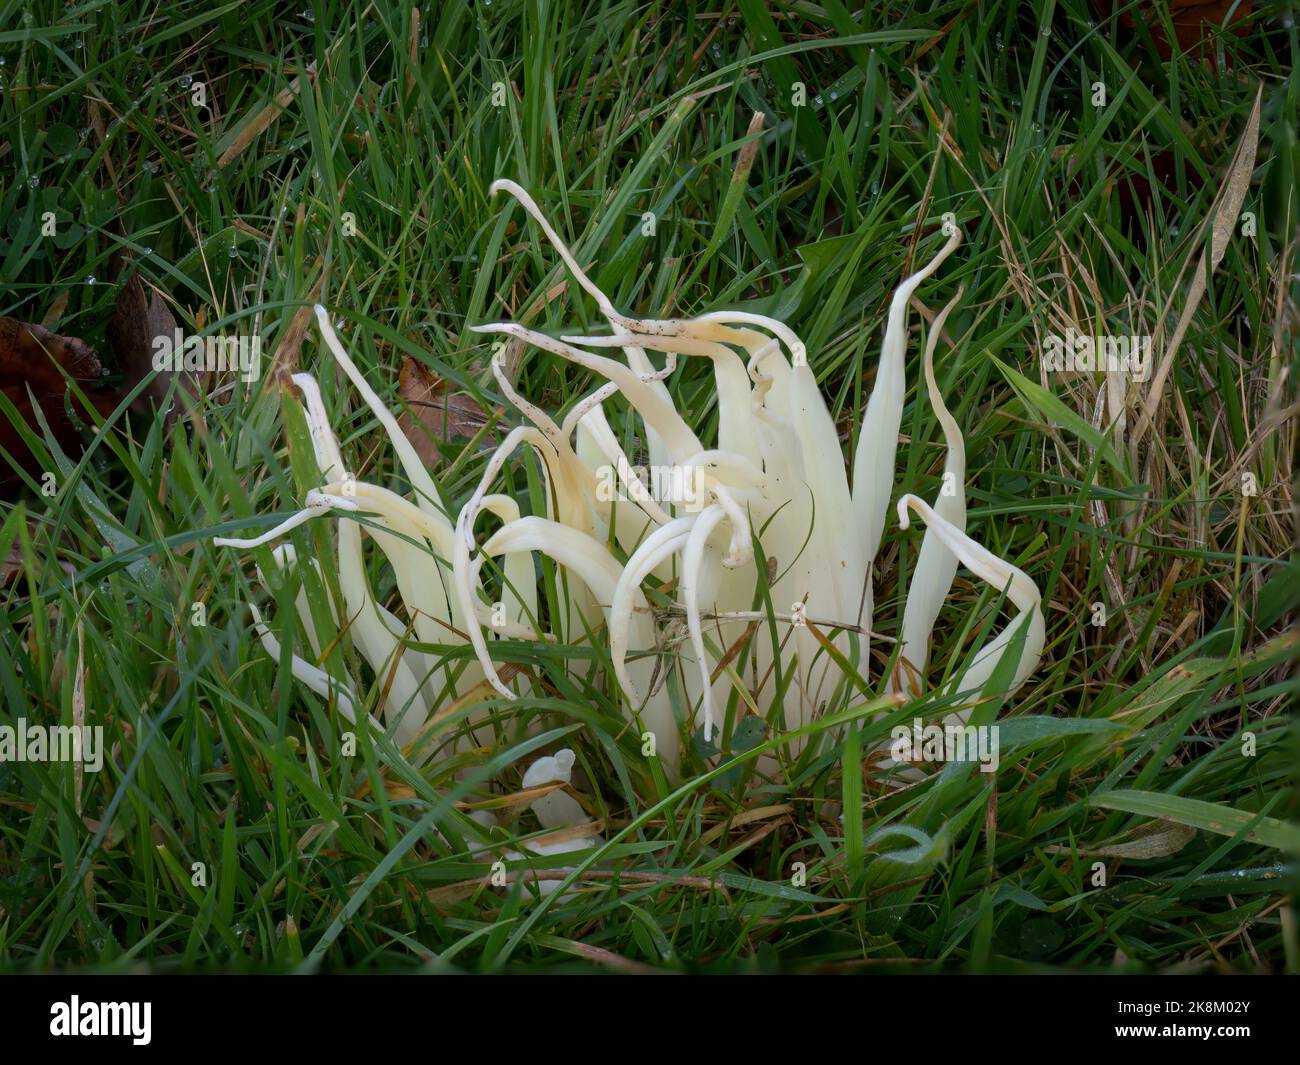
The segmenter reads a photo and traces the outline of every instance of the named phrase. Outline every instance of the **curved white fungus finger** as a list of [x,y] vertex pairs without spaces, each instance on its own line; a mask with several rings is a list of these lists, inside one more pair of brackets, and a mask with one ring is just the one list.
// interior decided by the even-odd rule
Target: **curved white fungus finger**
[[567,435],[546,412],[520,395],[505,374],[502,365],[502,354],[496,353],[491,360],[491,370],[504,397],[539,429],[551,445],[559,451],[569,447]]
[[[592,281],[533,199],[520,185],[508,179],[498,179],[488,188],[491,195],[504,190],[518,201],[539,226],[581,287],[596,300],[602,314],[613,328],[620,325],[624,318],[601,289]],[[671,404],[671,397],[641,348],[627,346],[626,351],[631,369],[640,377],[650,390],[664,402]],[[660,465],[665,455],[665,445],[655,427],[649,427],[647,442],[652,462]]]
[[454,539],[452,529],[416,506],[404,497],[381,486],[359,481],[329,482],[321,488],[321,492],[335,498],[343,497],[350,505],[343,509],[356,510],[371,509],[382,515],[393,528],[429,542],[444,559],[449,557]]
[[726,516],[725,509],[715,504],[702,512],[690,532],[684,548],[680,589],[680,598],[686,610],[689,635],[700,673],[704,736],[705,743],[710,741],[714,722],[711,671],[704,647],[698,592],[699,579],[707,540],[715,528]]
[[841,452],[838,431],[817,386],[810,367],[804,362],[791,367],[788,417],[803,456],[803,474],[815,500],[811,547],[821,556],[817,571],[830,577],[824,589],[834,617],[850,618],[856,614],[867,569],[867,557],[859,538],[842,534],[836,515],[852,514],[852,500]]
[[561,336],[561,341],[600,347],[624,347],[635,346],[669,352],[670,357],[680,354],[708,357],[712,362],[718,395],[719,427],[719,444],[721,449],[741,454],[753,461],[758,459],[758,451],[749,409],[750,396],[749,377],[745,365],[736,353],[724,344],[713,340],[682,336],[666,337],[648,334],[624,334],[607,337],[577,336]]
[[317,303],[314,309],[320,331],[327,347],[384,429],[406,473],[417,493],[418,505],[433,517],[446,521],[446,510],[440,494],[427,469],[410,441],[403,432],[391,411],[386,407],[354,364],[341,343],[323,306]]
[[603,292],[592,282],[529,193],[514,181],[507,179],[498,179],[489,186],[489,194],[494,195],[500,191],[506,191],[520,203],[543,231],[549,241],[584,290],[595,299],[603,314],[609,317],[618,317],[618,312]]
[[908,493],[898,501],[899,526],[905,530],[909,527],[908,509],[915,511],[962,563],[997,590],[1006,589],[1007,598],[1021,611],[1016,619],[982,650],[974,664],[954,681],[951,691],[965,693],[979,690],[992,674],[1009,642],[1019,631],[1022,624],[1028,626],[1009,692],[1020,686],[1037,665],[1045,642],[1045,625],[1041,609],[1041,595],[1034,581],[1021,570],[997,556],[949,523],[917,496]]
[[806,347],[797,335],[782,322],[767,316],[745,312],[724,310],[704,314],[696,320],[702,323],[728,325],[736,323],[755,325],[768,329],[786,346],[792,364],[806,363]]
[[682,419],[669,399],[641,379],[637,372],[618,361],[592,353],[513,323],[504,322],[471,327],[474,332],[505,334],[516,337],[585,367],[618,384],[622,393],[643,418],[647,426],[660,434],[675,460],[703,449],[699,440]]
[[852,502],[856,525],[864,539],[864,556],[869,562],[877,555],[892,489],[898,436],[905,396],[905,352],[907,335],[906,316],[911,297],[922,282],[932,275],[960,243],[962,237],[960,229],[955,229],[932,261],[900,284],[891,300],[876,378],[863,418],[853,464]]
[[213,546],[246,549],[258,547],[280,538],[293,529],[328,512],[334,504],[324,500],[318,500],[314,503],[309,501],[308,505],[260,536],[246,539],[221,537],[213,537]]
[[[509,552],[505,554],[504,581],[501,604],[507,619],[495,628],[499,635],[518,639],[537,640],[546,638],[546,634],[538,634],[524,620],[537,616],[537,603],[536,584],[532,560],[530,552]],[[503,495],[484,496],[482,506],[506,524],[520,519],[519,505],[513,498]]]
[[338,441],[330,425],[318,383],[312,375],[305,373],[292,374],[291,380],[303,394],[305,414],[318,468],[322,477],[326,479],[346,476]]
[[[388,689],[384,715],[402,718],[396,735],[400,743],[417,732],[428,712],[422,691],[423,657],[406,651],[402,645],[403,626],[393,613],[374,601],[364,567],[361,530],[357,524],[343,522],[338,531],[338,576],[350,622],[348,629],[355,645]],[[432,481],[390,414],[356,369],[337,338],[321,305],[316,305],[316,316],[326,345],[385,427],[398,452],[417,491],[432,487]],[[336,437],[329,423],[317,381],[308,374],[297,374],[292,378],[304,395],[307,419],[318,464],[324,476],[347,477]],[[433,522],[448,525],[441,535],[444,540],[450,530],[435,488],[421,500],[421,508]],[[352,487],[348,481],[348,497],[327,496],[337,509],[360,510],[351,496]],[[408,558],[410,553],[394,548],[397,555]]]
[[[905,660],[916,673],[916,680],[923,679],[928,658],[930,638],[936,619],[952,585],[958,563],[956,555],[947,548],[937,534],[927,527],[907,591],[899,653],[899,663]],[[947,450],[942,486],[934,505],[934,511],[961,532],[965,532],[966,504],[964,483],[966,470],[964,441],[959,427],[945,405],[934,375],[934,352],[948,316],[960,300],[961,288],[935,318],[930,328],[923,361],[925,379],[930,402],[942,429]],[[900,692],[904,688],[891,677],[889,689]],[[914,682],[906,685],[913,695],[919,693],[918,685]]]
[[636,596],[644,579],[661,561],[675,553],[685,545],[688,531],[698,516],[692,515],[675,519],[651,533],[628,561],[619,577],[610,606],[610,654],[616,676],[626,695],[634,706],[639,706],[643,700],[626,669],[626,657],[628,649],[628,630]]
[[[305,582],[300,582],[295,599],[295,609],[313,654],[319,658],[323,644],[317,632],[311,609]],[[282,544],[272,550],[272,557],[278,572],[283,574],[296,568],[298,562],[295,549],[292,544]],[[259,581],[269,595],[274,596],[276,591],[259,565],[256,569]],[[312,558],[308,564],[319,579],[321,574],[318,560]]]
[[566,414],[562,423],[561,429],[565,436],[569,437],[588,414],[595,410],[599,409],[601,404],[612,396],[618,394],[618,386],[613,382],[607,382],[590,395],[581,400]]
[[452,559],[454,585],[461,611],[467,620],[467,629],[470,640],[486,678],[493,688],[506,699],[513,700],[517,697],[502,681],[492,661],[485,638],[476,616],[476,601],[472,580],[471,554],[474,549],[474,523],[483,506],[488,487],[497,476],[506,459],[520,443],[540,436],[539,430],[530,426],[523,426],[511,431],[490,459],[478,486],[458,515]]
[[725,511],[731,522],[732,529],[727,556],[722,561],[723,565],[733,569],[753,559],[753,548],[750,525],[744,511],[726,488],[719,484],[711,484],[710,489],[719,506]]
[[[291,654],[290,658],[292,675],[310,689],[327,700],[333,699],[344,717],[350,722],[355,723],[357,702],[345,686],[325,671],[295,654]],[[265,624],[256,606],[250,602],[249,607],[255,622],[255,632],[267,653],[278,662],[282,654],[280,642]]]
[[[598,478],[598,492],[603,478],[607,484],[608,474],[612,469],[632,506],[621,506],[617,521],[617,541],[630,553],[635,547],[648,524],[664,525],[673,518],[653,497],[623,451],[607,422],[602,407],[596,406],[579,420],[577,428],[578,447],[585,464],[595,472],[605,467]],[[606,523],[614,519],[613,508],[606,504]]]
[[[604,603],[607,625],[612,632],[613,605],[624,569],[605,546],[584,533],[541,517],[527,516],[505,525],[483,544],[484,554],[539,551],[569,571],[586,585],[599,602]],[[675,779],[678,771],[679,755],[675,723],[666,692],[651,697],[641,712],[641,718],[656,738],[656,748],[670,776]],[[646,599],[638,582],[629,588],[630,606],[626,616],[627,634],[624,641],[631,640],[639,649],[654,647],[654,628]],[[649,660],[632,664],[647,681],[651,672]],[[632,698],[633,707],[639,700]]]

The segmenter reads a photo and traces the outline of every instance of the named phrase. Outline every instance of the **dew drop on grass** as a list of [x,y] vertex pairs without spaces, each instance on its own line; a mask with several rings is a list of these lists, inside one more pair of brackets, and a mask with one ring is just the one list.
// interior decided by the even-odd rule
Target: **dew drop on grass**
[[178,84],[181,89],[186,89],[192,84],[193,80],[191,75],[186,74],[180,76],[178,79]]
[[238,250],[237,245],[233,244],[229,246],[228,252],[229,258],[234,259],[238,257]]
[[27,179],[27,184],[29,188],[34,189],[38,188],[40,184],[39,176],[33,175]]
[[96,279],[94,275],[87,275],[85,279],[85,284],[89,286],[96,284]]

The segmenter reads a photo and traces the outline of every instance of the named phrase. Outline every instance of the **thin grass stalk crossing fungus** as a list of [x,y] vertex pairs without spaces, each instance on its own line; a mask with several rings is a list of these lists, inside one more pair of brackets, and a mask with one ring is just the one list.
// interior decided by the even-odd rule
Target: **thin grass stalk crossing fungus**
[[[946,241],[930,262],[899,285],[889,308],[879,366],[860,429],[851,482],[834,420],[817,386],[804,344],[782,321],[744,311],[718,311],[686,319],[640,319],[621,314],[588,276],[529,195],[512,181],[497,181],[491,192],[508,191],[538,224],[582,289],[594,298],[612,333],[553,337],[508,321],[475,327],[477,332],[515,337],[590,371],[604,382],[559,419],[519,394],[494,355],[491,368],[502,394],[523,418],[488,458],[478,484],[452,519],[438,488],[389,411],[353,364],[322,307],[315,310],[325,345],[383,428],[415,493],[415,501],[350,477],[315,378],[295,374],[323,484],[306,496],[304,508],[259,538],[216,542],[245,549],[272,542],[302,523],[331,512],[337,515],[337,576],[342,600],[333,614],[387,690],[383,716],[399,742],[410,742],[437,708],[480,685],[510,700],[520,694],[501,674],[490,637],[571,641],[577,632],[605,630],[612,670],[630,718],[651,735],[669,778],[679,778],[683,727],[711,740],[733,686],[745,686],[744,702],[761,708],[779,700],[786,729],[801,728],[850,687],[840,657],[865,676],[873,618],[872,569],[886,522],[904,400],[908,304],[917,289],[959,245],[961,231],[945,223]],[[909,493],[898,501],[901,528],[917,513],[927,527],[905,601],[900,649],[885,686],[906,699],[923,691],[932,631],[961,563],[1015,605],[1019,615],[944,685],[944,696],[978,697],[1008,650],[1016,649],[1011,687],[1018,687],[1037,664],[1045,641],[1039,593],[1031,578],[966,535],[964,440],[939,391],[933,370],[934,348],[960,292],[932,322],[923,360],[926,390],[947,446],[942,490],[932,506]],[[683,357],[708,360],[717,394],[717,438],[710,447],[678,411],[665,382]],[[291,656],[294,676],[353,718],[363,703],[349,679],[328,675],[304,590],[294,605],[314,660]],[[678,723],[663,676],[667,632],[647,593],[650,581],[686,620],[686,640],[676,653],[693,720]],[[514,499],[491,490],[521,447],[537,455],[545,480],[546,514],[523,514]],[[541,630],[534,555],[544,555],[571,577],[567,617],[549,617]],[[782,636],[774,642],[753,638],[739,659],[752,676],[748,684],[728,652],[750,634],[761,560]],[[406,621],[376,600],[363,562],[363,527],[391,565]],[[608,418],[610,411],[644,443],[653,464],[671,471],[658,497],[631,464]],[[487,600],[481,571],[489,559],[501,559],[504,614]],[[455,675],[435,649],[469,643],[477,660]],[[256,612],[256,630],[269,653],[280,655],[280,643]],[[612,469],[625,496],[615,503],[598,489]],[[485,511],[500,524],[481,544],[476,529]],[[299,564],[289,546],[272,553],[280,570]]]
[[[907,309],[914,292],[960,244],[961,232],[946,222],[946,242],[930,262],[900,284],[890,304],[878,373],[859,433],[851,487],[834,422],[820,393],[802,342],[783,322],[749,312],[719,311],[688,319],[644,320],[621,314],[585,272],[530,196],[513,181],[497,181],[491,189],[514,195],[545,234],[581,288],[594,298],[613,335],[546,335],[508,321],[476,327],[477,331],[515,337],[603,376],[608,383],[573,409],[563,422],[563,445],[576,433],[574,451],[595,473],[599,462],[612,463],[625,483],[636,520],[620,523],[615,538],[627,555],[608,604],[609,642],[615,673],[631,708],[646,708],[649,696],[627,672],[628,651],[646,635],[637,629],[641,584],[651,573],[676,581],[676,596],[687,621],[689,647],[682,651],[685,687],[707,742],[718,722],[716,709],[738,678],[719,668],[726,650],[742,637],[755,587],[754,539],[778,568],[770,589],[773,604],[792,604],[794,654],[756,642],[751,657],[752,701],[761,706],[775,691],[780,665],[794,665],[795,677],[784,698],[784,723],[790,730],[807,724],[845,682],[842,669],[800,620],[813,617],[833,619],[833,642],[855,668],[866,669],[873,608],[870,569],[884,531],[904,400]],[[928,526],[905,606],[900,666],[890,687],[910,695],[920,692],[934,623],[961,561],[1000,591],[1005,587],[1028,624],[1013,674],[1017,687],[1038,663],[1044,641],[1038,591],[1029,578],[970,539],[965,532],[964,441],[933,380],[933,352],[955,298],[933,322],[925,357],[927,392],[941,424],[948,451],[943,488],[934,508],[910,496],[903,497]],[[667,499],[667,509],[647,504],[648,489],[627,475],[629,465],[610,428],[603,406],[619,398],[640,422],[649,451],[675,468],[668,484],[683,483],[696,471],[708,504],[695,513],[681,513],[680,499]],[[717,390],[718,447],[706,448],[669,398],[663,382],[681,356],[710,360]],[[954,693],[979,692],[1014,639],[1019,617],[951,682]],[[463,511],[455,565],[463,571],[475,545]],[[598,354],[606,348],[622,348],[626,363]],[[664,353],[664,369],[656,370],[647,352]],[[481,653],[483,669],[491,677],[493,664]],[[705,613],[713,620],[706,638]]]

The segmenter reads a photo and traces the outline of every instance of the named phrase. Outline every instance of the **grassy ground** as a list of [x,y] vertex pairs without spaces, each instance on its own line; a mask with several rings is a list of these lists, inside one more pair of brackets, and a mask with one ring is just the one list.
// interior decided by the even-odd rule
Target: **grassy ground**
[[[872,4],[865,19],[839,3],[575,4],[504,1],[427,5],[417,25],[407,3],[36,3],[0,3],[0,312],[103,345],[115,255],[125,248],[188,332],[211,326],[263,336],[267,352],[320,373],[347,452],[370,481],[405,485],[374,421],[294,315],[319,291],[375,386],[395,405],[399,357],[412,356],[492,410],[504,406],[469,325],[511,316],[550,332],[596,317],[518,211],[485,194],[494,178],[515,178],[547,208],[620,308],[680,316],[739,304],[784,318],[802,337],[850,448],[878,357],[884,305],[911,264],[933,255],[941,215],[953,211],[968,240],[919,297],[932,309],[966,286],[938,355],[938,379],[966,436],[971,534],[1028,571],[1043,591],[1049,642],[1040,668],[1014,697],[979,712],[1004,719],[1002,767],[991,777],[959,764],[903,790],[864,770],[860,755],[932,703],[866,716],[869,688],[843,706],[856,740],[814,743],[779,781],[747,788],[728,764],[670,791],[637,759],[596,646],[508,652],[544,682],[545,696],[502,709],[496,736],[465,761],[415,769],[379,740],[343,756],[339,721],[252,638],[247,602],[262,601],[249,554],[213,549],[210,536],[295,507],[278,389],[235,384],[175,427],[119,410],[82,456],[32,445],[58,487],[51,499],[35,475],[0,508],[0,557],[19,542],[25,574],[0,591],[0,719],[102,723],[111,749],[102,773],[81,775],[69,764],[0,763],[0,966],[523,970],[591,966],[751,971],[897,968],[1300,971],[1297,763],[1291,620],[1300,592],[1293,546],[1297,263],[1297,28],[1280,6],[1258,12],[1241,37],[1211,30],[1205,56],[1161,60],[1151,30],[1168,13],[1107,20],[1085,1]],[[510,794],[539,747],[577,750],[585,795],[611,846],[550,862],[579,872],[567,898],[492,887],[465,849],[453,803]],[[1106,395],[1098,374],[1041,375],[1041,340],[1072,325],[1093,333],[1153,334],[1156,362],[1173,353],[1151,420],[1141,416],[1154,382]],[[916,314],[896,484],[931,499],[940,487],[942,440],[920,382]],[[918,541],[890,520],[876,570],[876,631],[895,633]],[[998,603],[962,571],[932,661],[958,661]],[[554,410],[592,381],[542,352],[519,362],[518,389]],[[1254,226],[1219,210],[1259,91],[1258,152],[1242,205]],[[439,479],[457,506],[480,478],[483,450],[453,446]],[[690,360],[669,383],[680,406],[708,426],[710,382]],[[1211,224],[1226,217],[1222,256],[1203,296],[1189,296]],[[293,534],[300,552],[324,551],[326,525]],[[47,208],[67,227],[57,244],[38,235]],[[887,643],[866,679],[880,689]]]

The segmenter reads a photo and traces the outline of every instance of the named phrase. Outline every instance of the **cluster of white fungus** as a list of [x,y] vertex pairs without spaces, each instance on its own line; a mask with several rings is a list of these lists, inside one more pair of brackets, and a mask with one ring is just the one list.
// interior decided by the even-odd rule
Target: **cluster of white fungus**
[[[961,243],[959,229],[945,225],[946,242],[929,264],[900,284],[890,305],[879,366],[862,421],[850,478],[836,426],[817,385],[802,341],[781,321],[753,313],[718,311],[686,319],[640,319],[621,314],[582,268],[529,195],[512,181],[497,181],[491,191],[507,191],[521,203],[609,324],[609,334],[552,337],[508,321],[476,327],[477,332],[509,336],[585,368],[604,382],[590,395],[554,417],[517,393],[496,355],[491,366],[502,394],[523,417],[489,457],[478,486],[457,512],[451,510],[395,418],[354,366],[322,307],[315,308],[324,343],[382,426],[413,489],[413,500],[350,477],[314,378],[296,373],[322,481],[300,512],[257,539],[217,541],[243,549],[267,543],[314,516],[337,515],[338,622],[387,689],[384,713],[398,743],[412,739],[448,695],[449,685],[429,681],[447,667],[429,647],[471,644],[477,661],[456,675],[452,697],[485,683],[506,699],[516,699],[527,678],[504,676],[492,652],[495,639],[552,640],[560,633],[603,632],[627,713],[649,734],[670,778],[679,776],[682,738],[698,727],[709,741],[733,687],[746,687],[743,704],[767,710],[782,677],[784,725],[792,730],[809,724],[845,684],[844,671],[811,630],[814,623],[853,667],[866,674],[873,610],[871,570],[887,520],[904,398],[908,306],[915,291]],[[931,633],[960,563],[1005,596],[1017,613],[945,690],[977,697],[1010,647],[1018,650],[1011,687],[1018,687],[1038,663],[1045,638],[1039,591],[1029,576],[966,536],[964,440],[934,383],[934,346],[959,295],[932,322],[923,362],[927,391],[948,447],[943,490],[932,505],[909,493],[896,503],[901,529],[917,514],[927,527],[906,598],[897,665],[886,687],[906,699],[923,690]],[[717,439],[704,441],[679,410],[665,383],[683,357],[708,359],[716,389]],[[297,611],[313,657],[292,656],[293,675],[353,719],[364,702],[347,680],[325,673],[308,603],[300,592]],[[535,452],[547,477],[547,513],[523,515],[515,498],[492,491],[508,461],[524,446]],[[785,634],[780,642],[753,638],[743,679],[726,655],[753,627],[758,543],[770,567],[768,590]],[[694,720],[676,721],[664,679],[664,609],[650,606],[648,585],[672,596],[688,638],[671,650]],[[539,631],[535,555],[549,558],[569,576],[569,616]],[[656,498],[619,443],[607,413],[644,445],[662,484],[695,486],[697,498]],[[402,620],[374,597],[363,558],[363,527],[390,563],[407,618]],[[489,558],[501,560],[501,603],[489,603],[481,571]],[[256,611],[256,628],[268,652],[279,657],[279,643]],[[617,502],[597,488],[612,469],[623,489]],[[497,530],[479,542],[478,523],[485,512],[497,518]],[[281,546],[273,557],[282,568],[296,564],[292,547]]]

